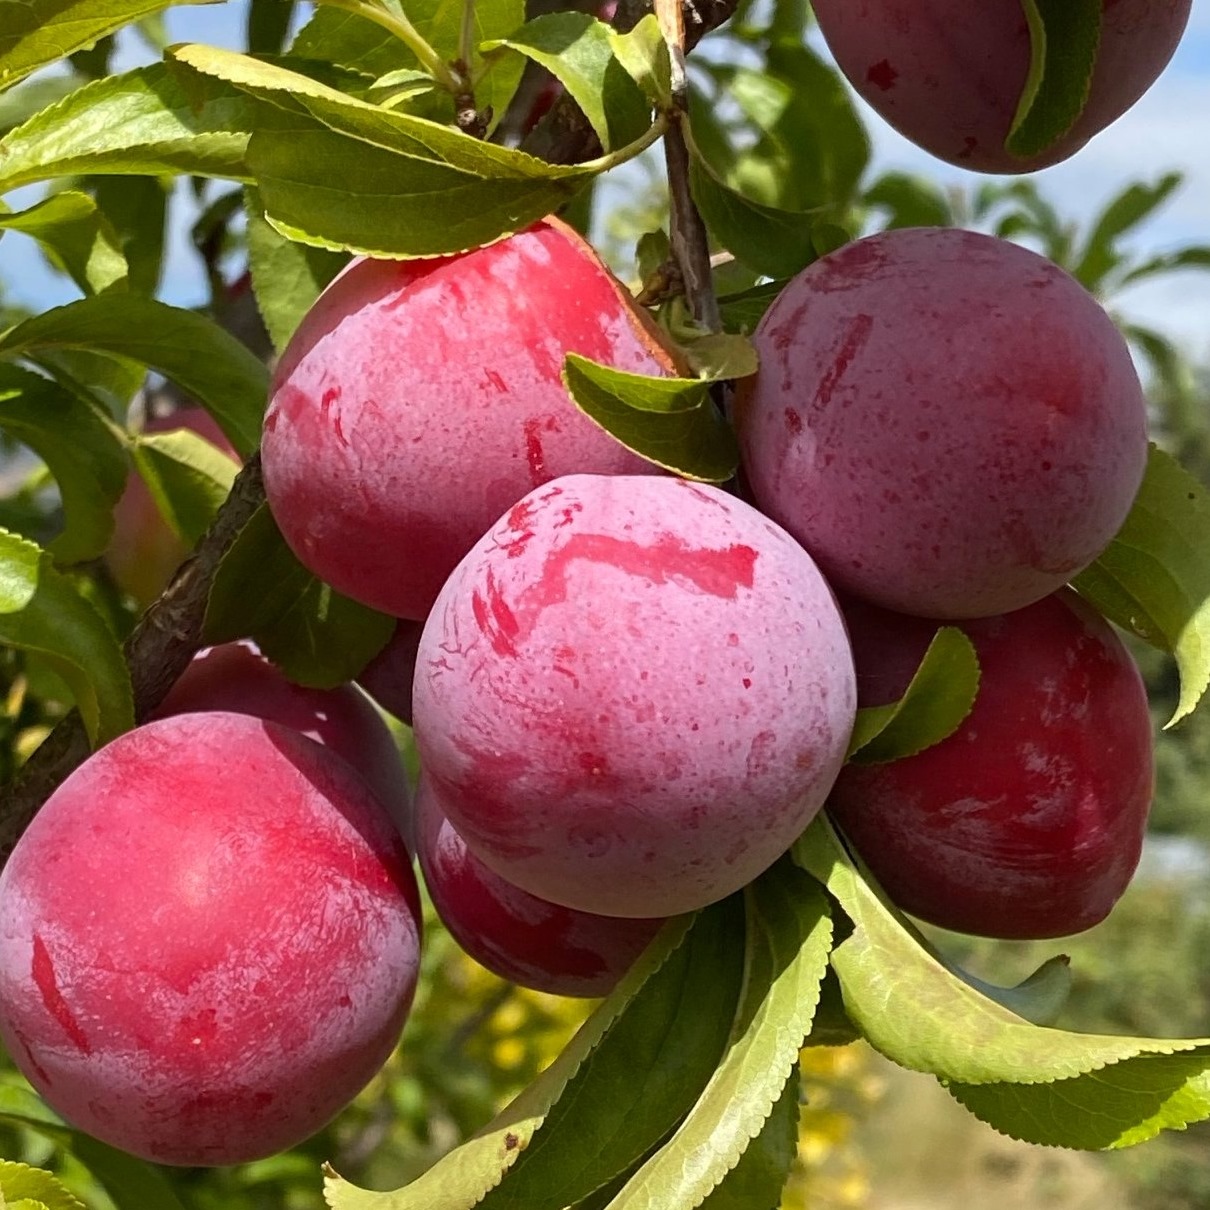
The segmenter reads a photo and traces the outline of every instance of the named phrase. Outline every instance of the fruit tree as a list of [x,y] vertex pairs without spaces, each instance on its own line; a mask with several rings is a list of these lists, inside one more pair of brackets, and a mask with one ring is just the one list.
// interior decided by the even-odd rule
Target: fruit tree
[[[47,1135],[124,1210],[189,1208],[197,1169],[299,1163],[310,1201],[337,1210],[720,1210],[777,1206],[793,1168],[806,1052],[860,1038],[901,1066],[932,1075],[989,1127],[1027,1142],[1087,1149],[1122,1147],[1210,1118],[1210,1037],[1138,1037],[1058,1028],[1069,964],[1052,959],[1017,987],[990,986],[946,959],[916,922],[980,937],[1035,940],[1083,933],[1112,913],[1138,867],[1155,785],[1155,722],[1133,651],[1152,646],[1179,674],[1178,724],[1210,685],[1210,502],[1198,479],[1155,444],[1141,361],[1172,370],[1164,340],[1105,309],[1115,238],[1163,192],[1128,194],[1082,257],[1027,190],[988,186],[974,218],[1013,198],[1024,208],[992,234],[901,174],[868,179],[869,142],[852,90],[920,148],[967,171],[1023,174],[1071,157],[1133,105],[1163,71],[1189,20],[1190,0],[814,0],[622,0],[602,6],[532,0],[248,0],[245,50],[162,38],[163,0],[0,0],[0,236],[33,240],[79,296],[0,330],[0,433],[13,490],[0,504],[0,630],[8,720],[27,720],[0,791],[0,1042],[23,1078],[0,1121]],[[432,952],[455,944],[512,986],[595,1001],[527,1088],[440,1135],[438,1067],[462,1061],[490,1010],[426,1057],[416,1016],[455,1007]],[[625,264],[598,251],[610,192],[658,162],[653,222]],[[211,298],[197,309],[168,304],[159,289],[165,230],[185,197]],[[413,1099],[386,1095],[354,1145],[330,1150],[359,1097],[401,1061],[420,1070]],[[372,1165],[376,1145],[409,1113],[433,1143],[423,1171]],[[0,1199],[71,1198],[55,1174],[0,1164]],[[1210,264],[1195,246],[1128,273]],[[157,57],[129,66],[135,32]]]

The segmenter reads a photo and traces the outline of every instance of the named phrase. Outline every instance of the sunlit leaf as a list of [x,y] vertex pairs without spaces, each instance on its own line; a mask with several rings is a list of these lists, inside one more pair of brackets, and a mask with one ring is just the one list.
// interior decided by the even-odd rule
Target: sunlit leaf
[[1143,483],[1122,529],[1096,561],[1072,582],[1079,592],[1116,623],[1155,647],[1175,655],[1181,678],[1180,699],[1169,726],[1185,718],[1196,706],[1210,684],[1210,498],[1205,487],[1167,453],[1152,445]]
[[67,348],[85,349],[130,359],[163,373],[206,407],[241,454],[250,453],[258,444],[268,385],[268,370],[242,343],[205,316],[130,293],[111,293],[55,308],[18,324],[0,336],[0,359],[37,355],[40,351]]
[[1031,35],[1031,65],[1005,146],[1010,153],[1023,157],[1041,154],[1060,139],[1076,122],[1087,100],[1100,38],[1103,0],[1021,0]]
[[706,382],[692,379],[656,378],[625,372],[597,364],[575,354],[569,354],[564,362],[563,381],[576,406],[628,448],[646,458],[685,477],[711,482],[724,482],[734,475],[738,462],[738,449],[733,431],[713,405]]
[[973,643],[959,628],[950,626],[938,630],[905,692],[896,702],[860,709],[849,748],[849,757],[862,764],[893,761],[914,755],[948,738],[969,714],[975,700],[979,682],[979,664]]
[[99,746],[134,725],[133,703],[129,676],[118,641],[100,614],[51,563],[50,557],[28,541],[0,530],[0,642],[41,655],[70,686],[93,747]]

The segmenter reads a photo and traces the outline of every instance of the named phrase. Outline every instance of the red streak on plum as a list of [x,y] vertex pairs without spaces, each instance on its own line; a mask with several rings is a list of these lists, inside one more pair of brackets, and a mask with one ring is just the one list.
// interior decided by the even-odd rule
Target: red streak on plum
[[91,1054],[91,1045],[72,1013],[57,984],[53,963],[48,950],[40,935],[35,934],[33,940],[32,976],[41,994],[46,1008],[64,1030],[74,1045],[84,1054]]
[[520,626],[515,614],[504,599],[503,594],[493,572],[489,569],[487,573],[485,588],[486,597],[477,590],[472,593],[472,612],[480,629],[488,639],[496,654],[515,658],[517,654],[515,640],[520,632]]
[[815,397],[814,404],[819,407],[826,406],[830,401],[833,393],[854,359],[868,340],[873,326],[873,318],[867,314],[858,314],[849,324],[833,362],[821,379]]
[[540,436],[541,421],[537,418],[529,418],[524,425],[524,429],[527,461],[531,478],[535,487],[541,486],[549,477],[546,467],[544,452]]
[[735,599],[740,587],[752,589],[757,552],[747,545],[735,544],[723,549],[691,549],[678,537],[667,533],[648,545],[601,534],[579,533],[570,537],[566,543],[548,556],[541,581],[526,593],[541,593],[540,609],[566,600],[568,566],[578,559],[604,564],[660,586],[674,580],[688,582],[701,592],[724,599]]

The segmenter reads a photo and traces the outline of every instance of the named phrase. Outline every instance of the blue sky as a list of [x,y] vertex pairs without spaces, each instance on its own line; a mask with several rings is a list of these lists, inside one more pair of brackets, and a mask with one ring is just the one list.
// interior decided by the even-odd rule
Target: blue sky
[[[1144,254],[1169,249],[1191,242],[1210,243],[1210,0],[1194,0],[1189,28],[1168,69],[1147,95],[1127,114],[1068,161],[1036,175],[1037,183],[1063,214],[1077,220],[1092,215],[1128,180],[1153,180],[1168,170],[1180,170],[1188,177],[1185,187],[1143,230],[1136,246]],[[1199,359],[1210,359],[1210,273],[1189,272],[1134,289],[1118,302],[1131,317],[1168,331]],[[237,46],[242,38],[245,0],[230,0],[225,4],[176,7],[166,12],[171,39]],[[0,257],[14,298],[41,307],[70,299],[74,294],[45,271],[27,240],[10,234],[0,244]],[[979,178],[942,164],[910,145],[867,110],[875,151],[875,169],[904,168],[967,187]],[[202,298],[201,274],[186,241],[183,218],[174,236],[163,293],[171,301],[189,306]]]

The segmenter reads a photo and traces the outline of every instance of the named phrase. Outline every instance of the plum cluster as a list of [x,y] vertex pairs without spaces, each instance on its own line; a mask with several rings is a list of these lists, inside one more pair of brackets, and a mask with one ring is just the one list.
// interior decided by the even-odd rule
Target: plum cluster
[[[471,955],[511,980],[572,996],[605,994],[667,918],[737,892],[780,857],[825,805],[900,906],[945,927],[1002,936],[1057,936],[1095,924],[1122,893],[1137,861],[1151,790],[1150,722],[1140,676],[1111,628],[1064,586],[1099,554],[1125,519],[1147,457],[1144,398],[1123,340],[1096,302],[1053,263],[1004,241],[957,230],[899,230],[857,241],[812,265],[787,285],[754,334],[761,370],[736,393],[744,487],[735,493],[669,475],[631,452],[574,407],[560,376],[567,352],[652,376],[684,372],[681,360],[581,238],[553,218],[489,247],[423,263],[352,262],[306,316],[276,371],[261,447],[268,498],[287,541],[307,567],[345,593],[399,618],[395,637],[362,678],[377,700],[413,727],[423,772],[413,804],[388,730],[359,688],[318,691],[291,685],[247,646],[203,652],[152,721],[103,748],[59,788],[0,875],[0,1031],[16,1061],[53,1106],[96,1136],[163,1163],[227,1163],[275,1152],[319,1128],[367,1081],[394,1044],[415,988],[420,924],[413,853],[438,913]],[[881,766],[845,764],[857,709],[899,697],[941,622],[961,626],[978,650],[983,675],[975,709],[947,741]]]

